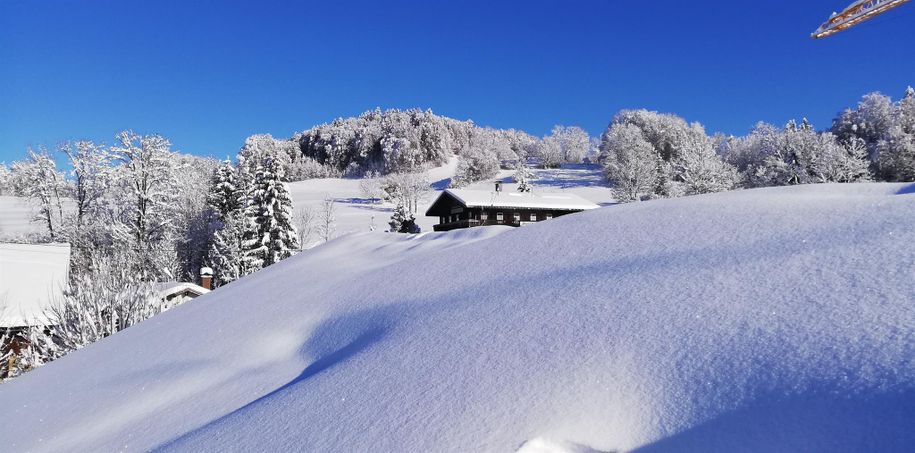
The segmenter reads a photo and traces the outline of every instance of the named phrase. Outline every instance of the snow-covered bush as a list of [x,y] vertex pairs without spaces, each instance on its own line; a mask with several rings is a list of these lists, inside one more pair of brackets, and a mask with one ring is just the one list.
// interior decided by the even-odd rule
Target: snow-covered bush
[[61,347],[54,343],[51,336],[44,326],[34,326],[15,330],[0,329],[0,382],[11,379],[40,366],[60,356],[64,353]]

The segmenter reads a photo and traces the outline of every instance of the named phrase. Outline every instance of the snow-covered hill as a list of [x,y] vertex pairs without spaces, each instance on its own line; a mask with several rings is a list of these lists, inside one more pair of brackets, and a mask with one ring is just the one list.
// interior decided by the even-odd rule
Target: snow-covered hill
[[184,451],[688,451],[910,451],[915,437],[915,189],[897,184],[854,184],[771,188],[613,206],[516,229],[487,228],[412,236],[378,233],[351,234],[286,260],[0,386],[0,451],[138,451],[152,449]]
[[[291,196],[297,213],[308,207],[314,212],[320,212],[324,200],[328,198],[335,201],[336,232],[342,234],[369,231],[373,221],[378,232],[387,229],[394,207],[393,203],[373,203],[361,192],[359,179],[325,178],[290,183]],[[610,190],[603,176],[599,165],[567,164],[557,169],[533,169],[533,189],[539,193],[572,193],[599,204],[608,204],[613,202]],[[423,231],[431,231],[439,219],[423,215],[442,190],[446,189],[455,171],[458,159],[454,157],[445,165],[430,169],[427,174],[433,189],[422,197],[416,217],[417,223]],[[491,190],[495,180],[504,181],[506,191],[516,190],[511,177],[514,170],[502,170],[495,178],[472,184],[466,188]]]

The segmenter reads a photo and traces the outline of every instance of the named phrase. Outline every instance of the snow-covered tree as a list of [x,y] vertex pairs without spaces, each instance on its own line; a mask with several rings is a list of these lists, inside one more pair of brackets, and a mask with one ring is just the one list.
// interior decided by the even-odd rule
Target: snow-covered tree
[[846,141],[852,138],[861,138],[868,144],[870,150],[874,154],[878,142],[889,133],[897,123],[896,110],[890,97],[875,92],[863,96],[856,109],[846,109],[833,123],[832,132],[842,141]]
[[308,248],[312,245],[314,237],[318,229],[318,213],[311,206],[303,206],[300,210],[296,218],[296,228],[299,236],[299,243],[302,248]]
[[644,137],[641,130],[636,125],[619,123],[612,125],[604,136],[602,150],[602,158],[605,168],[605,174],[613,186],[614,197],[621,202],[637,201],[652,196],[656,189],[659,181],[659,174],[658,167],[661,160],[656,150]]
[[375,171],[368,171],[363,176],[359,184],[361,193],[373,204],[381,201],[383,194],[382,186],[379,180],[380,174]]
[[227,159],[214,172],[210,182],[210,187],[207,197],[207,202],[214,216],[214,231],[208,249],[207,263],[214,271],[214,282],[216,286],[221,286],[249,273],[245,265],[244,251],[246,194],[239,184],[238,171]]
[[210,186],[207,196],[207,203],[221,221],[244,208],[245,200],[245,195],[238,183],[237,176],[237,172],[231,161],[225,160],[218,166],[211,179]]
[[387,201],[404,204],[408,211],[413,212],[417,211],[421,200],[432,190],[431,185],[426,172],[405,172],[403,173],[393,173],[383,178],[380,184],[380,190],[383,198]]
[[556,139],[560,147],[561,161],[567,163],[580,163],[585,158],[589,151],[591,145],[588,133],[581,128],[576,126],[566,126],[556,125],[553,129],[550,137]]
[[249,216],[254,222],[253,236],[246,244],[246,257],[257,267],[266,267],[295,254],[299,248],[298,239],[293,217],[293,208],[287,185],[283,181],[282,168],[276,160],[268,157],[259,168],[255,178],[255,185],[249,206]]
[[214,271],[214,286],[221,286],[229,283],[255,270],[248,267],[248,262],[245,256],[245,219],[241,210],[223,219],[219,228],[214,232],[208,251],[207,262]]
[[497,175],[500,167],[499,161],[495,155],[480,148],[474,148],[464,153],[459,159],[455,175],[452,179],[451,184],[454,187],[462,187],[475,182],[491,178]]
[[61,226],[64,216],[62,200],[66,193],[67,187],[64,174],[56,169],[56,165],[46,149],[42,148],[37,151],[28,149],[28,160],[23,162],[14,162],[12,166],[12,172],[17,181],[16,194],[29,198],[36,204],[38,210],[37,219],[46,227],[51,240],[57,240],[61,235]]
[[799,124],[791,120],[782,131],[768,124],[759,124],[747,137],[731,140],[725,151],[727,160],[736,166],[745,176],[746,185],[754,187],[825,182],[848,182],[871,180],[866,153],[862,153],[863,139],[853,137],[841,143],[832,133],[815,131],[810,123],[805,120]]
[[539,144],[537,148],[537,155],[543,168],[553,168],[557,167],[561,164],[563,157],[563,150],[560,141],[554,137],[545,137]]
[[419,228],[415,221],[413,213],[408,210],[403,203],[398,203],[393,212],[389,226],[389,231],[396,233],[419,233]]
[[109,209],[108,203],[115,202],[109,197],[112,183],[111,155],[105,147],[90,141],[82,140],[63,144],[59,149],[67,158],[70,168],[70,185],[69,196],[75,206],[65,222],[68,240],[71,244],[70,276],[76,277],[92,271],[89,268],[93,254],[105,253],[101,249],[109,243],[108,233]]
[[11,195],[12,191],[10,187],[11,175],[10,171],[6,164],[0,161],[0,195]]
[[119,190],[117,208],[116,224],[112,225],[114,238],[135,253],[135,277],[145,281],[176,278],[177,264],[174,246],[176,228],[175,213],[179,204],[179,195],[182,187],[179,175],[183,167],[175,154],[171,152],[169,141],[160,135],[140,135],[130,131],[125,131],[117,135],[118,144],[110,150],[117,165],[114,171],[114,177]]
[[[610,126],[621,124],[634,126],[641,132],[643,139],[649,143],[654,150],[655,167],[657,174],[654,196],[677,196],[712,192],[730,189],[737,183],[738,175],[734,168],[720,158],[716,152],[716,141],[708,136],[700,123],[689,124],[683,119],[675,115],[643,110],[623,110],[615,116]],[[602,154],[599,160],[605,160],[608,132],[604,133],[601,146]]]
[[325,197],[319,214],[317,230],[320,237],[326,242],[333,238],[336,233],[336,204],[334,199],[329,197]]
[[95,263],[92,267],[98,271],[92,275],[78,276],[65,293],[63,300],[52,306],[47,315],[52,326],[49,333],[54,342],[60,349],[60,354],[79,349],[138,323],[155,315],[168,308],[166,301],[158,296],[151,284],[136,279],[125,264],[134,258],[128,254],[118,254]]
[[517,191],[525,193],[533,191],[533,185],[531,184],[532,174],[530,170],[527,166],[525,160],[519,160],[513,175],[513,180],[517,185]]
[[[687,133],[683,134],[676,146],[676,151],[671,155],[670,166],[670,172],[675,180],[670,184],[679,184],[683,189],[677,191],[687,195],[717,192],[733,189],[739,179],[736,169],[725,162],[716,154],[714,140],[706,134],[701,125],[695,123],[689,127]],[[662,177],[666,177],[667,171],[660,171]]]
[[106,148],[91,141],[82,140],[71,143],[66,143],[59,149],[67,157],[70,167],[70,179],[72,186],[70,196],[75,206],[75,224],[77,229],[82,226],[87,217],[95,215],[103,198],[111,184],[111,155]]
[[915,181],[915,134],[905,133],[901,127],[896,127],[883,137],[876,145],[876,166],[881,177],[888,181]]

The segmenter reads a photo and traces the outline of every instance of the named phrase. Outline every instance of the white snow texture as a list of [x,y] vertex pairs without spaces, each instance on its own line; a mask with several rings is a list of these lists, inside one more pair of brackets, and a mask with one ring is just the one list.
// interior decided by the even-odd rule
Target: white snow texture
[[740,191],[606,207],[516,229],[491,227],[415,236],[379,233],[349,234],[244,278],[0,386],[0,450],[7,451],[451,451],[537,452],[810,451],[818,452],[911,451],[915,436],[915,189],[899,184],[825,184]]

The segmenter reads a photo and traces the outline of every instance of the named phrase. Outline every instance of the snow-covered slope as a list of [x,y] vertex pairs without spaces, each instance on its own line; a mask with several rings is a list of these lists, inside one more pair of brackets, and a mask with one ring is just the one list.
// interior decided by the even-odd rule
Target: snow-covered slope
[[135,451],[153,449],[188,451],[644,451],[908,451],[915,442],[915,192],[900,184],[858,184],[763,189],[613,206],[516,229],[482,228],[414,237],[382,233],[350,235],[304,253],[192,301],[0,387],[0,451]]
[[[371,203],[361,191],[359,179],[325,178],[290,183],[291,195],[296,213],[307,207],[318,214],[326,197],[335,200],[336,233],[343,234],[369,231],[373,220],[377,231],[386,231],[394,207],[393,203]],[[535,192],[539,194],[573,194],[598,204],[608,204],[613,201],[610,190],[603,179],[599,165],[569,164],[557,169],[533,169],[533,183]],[[416,220],[422,231],[432,231],[439,218],[424,216],[425,211],[448,185],[457,165],[458,157],[453,157],[446,165],[430,169],[427,174],[434,190],[427,192],[420,202]],[[505,182],[505,192],[515,191],[515,184],[511,183],[513,170],[502,170],[496,178],[472,184],[466,189],[492,191],[495,179]],[[306,246],[321,242],[315,234]]]
[[0,196],[0,228],[0,237],[20,235],[35,231],[36,229],[32,221],[35,209],[30,205],[27,199],[18,197],[8,196]]

